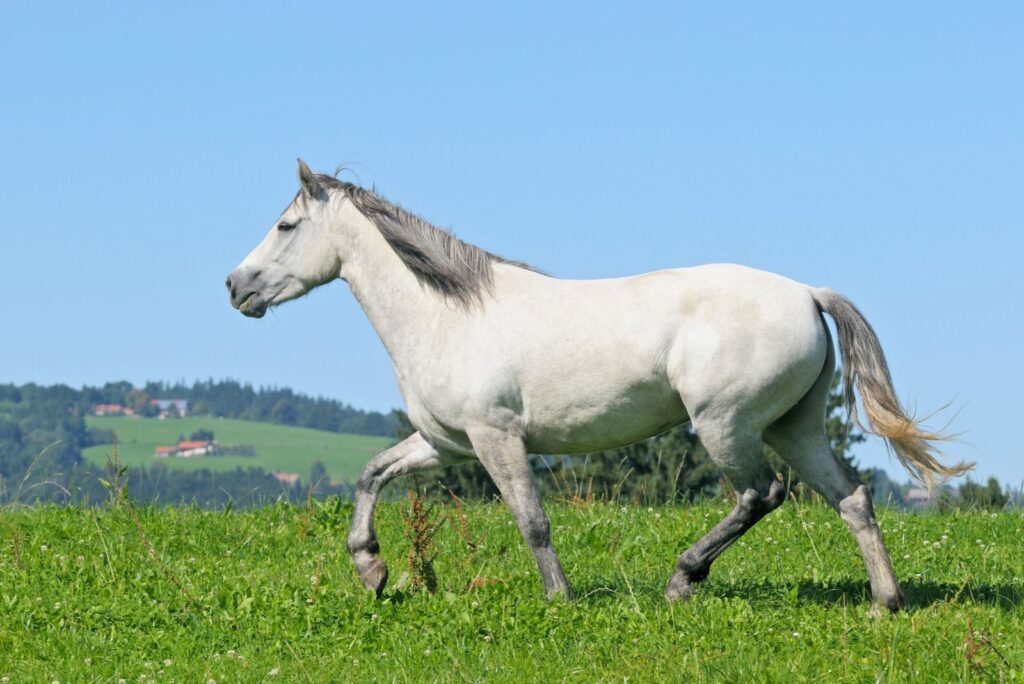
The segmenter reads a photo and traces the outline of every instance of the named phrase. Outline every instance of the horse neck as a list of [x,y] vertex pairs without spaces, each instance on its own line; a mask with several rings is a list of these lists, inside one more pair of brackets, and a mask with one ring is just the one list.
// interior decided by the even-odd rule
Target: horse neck
[[433,325],[449,312],[442,299],[422,286],[386,241],[373,223],[352,207],[351,203],[345,203],[344,225],[350,226],[351,235],[347,236],[347,253],[343,255],[340,276],[346,282],[397,366],[409,358],[422,344],[426,327]]

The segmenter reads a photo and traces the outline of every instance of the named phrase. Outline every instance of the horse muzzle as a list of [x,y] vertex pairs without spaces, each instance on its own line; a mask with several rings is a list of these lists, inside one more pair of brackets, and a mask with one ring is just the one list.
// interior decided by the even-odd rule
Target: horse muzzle
[[231,305],[247,317],[262,318],[265,314],[268,307],[268,303],[261,293],[258,283],[259,272],[252,273],[236,270],[229,275],[225,282],[227,288],[229,292]]

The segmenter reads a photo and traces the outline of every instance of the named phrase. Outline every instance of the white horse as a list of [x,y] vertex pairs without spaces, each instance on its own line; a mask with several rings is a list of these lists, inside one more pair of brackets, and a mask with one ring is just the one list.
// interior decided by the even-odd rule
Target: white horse
[[526,454],[569,454],[607,449],[635,442],[690,420],[713,460],[735,488],[737,504],[730,514],[679,557],[665,593],[670,600],[687,598],[721,552],[785,499],[785,488],[765,459],[763,445],[770,445],[837,510],[858,540],[876,605],[897,611],[903,600],[876,522],[868,490],[832,452],[824,430],[825,404],[836,358],[822,312],[836,320],[848,406],[854,411],[856,386],[871,430],[884,437],[909,471],[923,480],[963,473],[969,465],[944,466],[935,459],[933,442],[943,436],[925,431],[899,406],[880,345],[871,327],[849,301],[831,290],[813,288],[780,276],[735,265],[712,265],[655,272],[627,278],[585,281],[555,279],[465,243],[361,187],[314,173],[299,159],[300,190],[267,235],[226,280],[232,305],[251,318],[339,277],[347,282],[392,358],[415,434],[370,460],[359,479],[348,546],[364,586],[379,593],[388,579],[371,520],[379,494],[387,482],[405,473],[478,458],[493,479],[535,557],[548,596],[572,593],[555,552]]

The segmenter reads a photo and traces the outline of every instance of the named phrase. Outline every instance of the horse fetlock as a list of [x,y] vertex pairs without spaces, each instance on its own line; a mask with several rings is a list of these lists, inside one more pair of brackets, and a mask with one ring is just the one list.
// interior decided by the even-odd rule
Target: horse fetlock
[[689,599],[694,591],[694,586],[707,578],[710,570],[710,564],[703,561],[690,549],[678,557],[676,564],[676,571],[670,579],[665,592],[666,598],[670,601],[684,601]]
[[674,577],[679,577],[685,580],[687,584],[701,582],[708,576],[710,569],[710,564],[698,556],[693,549],[689,549],[678,557],[676,564],[676,571]]
[[368,531],[358,531],[353,527],[349,534],[346,543],[347,550],[353,557],[357,557],[363,554],[374,556],[379,553],[380,549],[379,544],[374,534]]

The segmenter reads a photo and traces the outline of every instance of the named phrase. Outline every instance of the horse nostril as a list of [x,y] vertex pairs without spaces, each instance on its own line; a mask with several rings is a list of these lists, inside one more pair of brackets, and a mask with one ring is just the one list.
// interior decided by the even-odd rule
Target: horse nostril
[[225,283],[226,287],[230,290],[232,285],[231,277],[229,275],[226,279]]

